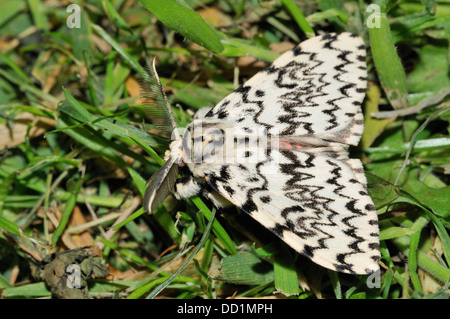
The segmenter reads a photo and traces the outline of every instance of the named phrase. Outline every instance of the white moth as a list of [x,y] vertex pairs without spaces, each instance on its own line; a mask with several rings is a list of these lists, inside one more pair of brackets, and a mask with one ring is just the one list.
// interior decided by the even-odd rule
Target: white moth
[[[363,131],[363,117],[361,105],[365,95],[367,79],[365,49],[362,39],[350,33],[320,35],[305,41],[293,49],[283,54],[264,70],[258,73],[210,110],[199,113],[187,127],[183,137],[175,134],[165,165],[150,179],[144,199],[144,211],[153,212],[171,191],[179,198],[187,198],[203,192],[219,207],[231,202],[275,234],[294,249],[321,266],[340,272],[355,274],[367,274],[378,270],[379,250],[378,221],[374,205],[368,194],[362,162],[348,157],[348,146],[357,146]],[[166,132],[177,129],[153,64],[147,83],[147,110],[154,123]]]

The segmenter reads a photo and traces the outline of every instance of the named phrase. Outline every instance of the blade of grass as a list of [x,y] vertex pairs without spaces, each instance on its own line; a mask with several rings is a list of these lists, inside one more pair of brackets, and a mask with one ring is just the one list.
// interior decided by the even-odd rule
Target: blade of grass
[[132,221],[140,216],[145,213],[142,207],[141,208],[127,218],[123,220],[123,221],[112,227],[115,231],[116,230],[122,227],[128,223]]
[[[213,224],[213,231],[215,235],[220,241],[228,252],[228,253],[233,254],[237,253],[235,246],[228,234],[225,230],[216,219]],[[191,200],[208,220],[210,220],[212,214],[209,209],[198,196],[191,198]]]
[[281,245],[281,246],[278,252],[274,257],[274,278],[275,288],[286,296],[297,295],[301,292],[298,281],[297,273],[295,268],[294,261],[292,255],[288,249],[285,245]]
[[239,285],[262,285],[274,281],[274,270],[273,265],[263,260],[250,252],[245,252],[227,256],[222,259],[220,266],[220,273],[213,278],[213,279]]
[[9,282],[4,276],[0,274],[0,288],[9,288],[13,287],[13,285],[9,283]]
[[204,249],[203,256],[201,262],[200,268],[205,272],[207,272],[209,266],[212,260],[214,249],[214,241],[211,239],[209,239],[206,243]]
[[91,57],[95,56],[91,25],[90,16],[87,12],[87,10],[81,10],[79,11],[81,22],[79,26],[80,27],[72,28],[69,34],[71,41],[71,45],[73,56],[79,61],[83,60],[83,55],[86,54]]
[[381,12],[379,18],[379,26],[369,27],[370,45],[372,54],[376,70],[381,83],[387,97],[394,109],[401,109],[407,107],[407,93],[406,74],[396,50],[393,38],[391,32],[386,12]]
[[276,17],[269,16],[266,21],[281,32],[292,39],[294,42],[299,43],[300,41],[300,39],[296,32],[292,30],[287,26],[282,23],[279,19],[275,18]]
[[[134,157],[129,149],[110,141],[89,127],[85,128],[70,129],[63,131],[68,135],[86,147],[90,148],[92,150],[101,154],[114,162],[121,167],[125,168],[129,173],[142,195],[145,193],[146,180],[133,168],[122,159],[114,150],[116,150],[124,154],[130,153]],[[62,114],[65,116],[60,116],[57,122],[57,126],[60,127],[70,126],[74,124],[72,119]]]
[[292,16],[301,29],[308,38],[315,36],[315,32],[314,31],[305,18],[302,12],[293,0],[282,0],[283,4]]
[[65,205],[59,224],[55,230],[52,235],[52,242],[51,240],[52,245],[56,246],[57,243],[64,230],[67,225],[72,212],[74,207],[76,203],[76,199],[80,191],[82,185],[84,181],[81,177],[76,182],[76,183],[72,191],[71,190],[71,195],[65,204]]
[[419,277],[417,271],[418,264],[417,263],[417,254],[419,243],[421,232],[420,230],[415,232],[410,236],[410,245],[408,257],[408,269],[411,281],[415,289],[416,290],[422,293],[422,288]]
[[270,62],[274,61],[280,54],[263,48],[257,47],[247,40],[234,38],[230,38],[222,41],[224,49],[221,53],[222,56],[232,57],[243,56],[251,56]]
[[[393,282],[394,276],[392,272],[388,270],[385,274],[385,277],[381,287],[383,295],[382,295],[384,299],[387,299],[389,296],[390,289]],[[391,258],[390,253],[386,245],[386,241],[384,241],[380,240],[380,251],[383,259],[387,265],[388,269],[392,269],[394,265]]]
[[130,33],[132,33],[132,31],[129,27],[127,23],[122,17],[110,1],[111,0],[102,0],[102,3],[106,13],[109,19],[120,29],[128,31]]
[[50,94],[49,94],[38,88],[32,85],[30,85],[23,81],[22,78],[18,78],[18,77],[11,74],[2,69],[0,69],[0,75],[4,77],[9,81],[17,85],[19,89],[25,93],[31,93],[37,100],[41,99],[48,102],[50,104],[56,108],[59,102],[59,99]]
[[[423,140],[419,140],[415,142],[407,143],[394,146],[368,147],[364,149],[365,152],[370,153],[388,152],[394,154],[399,154],[407,152],[410,148],[414,152],[433,150],[433,149],[438,150],[450,148],[450,138],[446,137],[440,138],[432,138]],[[408,162],[406,159],[405,161],[406,165]],[[412,149],[411,145],[413,145]]]
[[2,183],[0,183],[0,218],[2,215],[3,209],[5,206],[11,187],[14,183],[16,178],[16,172],[12,172],[1,177],[2,179]]
[[31,159],[29,163],[23,168],[17,171],[19,174],[17,176],[18,179],[25,179],[37,171],[41,171],[45,168],[49,166],[53,166],[57,164],[61,164],[63,163],[77,168],[81,166],[82,162],[81,160],[53,155],[48,156],[37,156]]
[[144,265],[148,268],[153,271],[157,271],[158,267],[135,254],[134,252],[127,249],[121,247],[115,243],[104,238],[99,238],[100,242],[111,249],[113,249],[128,259],[138,264]]
[[198,44],[215,53],[219,53],[223,51],[223,47],[218,36],[220,32],[212,28],[201,16],[191,9],[181,4],[174,0],[140,0],[141,4],[154,15],[167,27],[178,32],[183,36]]
[[[423,251],[419,250],[417,256],[417,260],[418,266],[424,270],[429,274],[443,283],[450,281],[450,269],[441,265],[433,260],[428,256]],[[408,255],[409,253],[410,239],[406,236],[404,237],[396,238],[391,241],[404,252],[403,253]]]
[[19,286],[15,287],[8,287],[3,290],[2,293],[3,296],[8,298],[19,297],[23,298],[24,297],[47,297],[51,296],[51,292],[48,289],[46,284],[43,280],[42,282],[33,283]]
[[42,2],[41,0],[28,0],[28,5],[31,13],[33,17],[34,22],[36,26],[39,30],[46,30],[48,29],[47,24],[48,23],[47,18],[45,14],[45,6]]
[[192,260],[199,251],[207,241],[210,234],[211,228],[215,219],[215,214],[217,210],[213,209],[209,221],[200,241],[197,246],[191,254],[186,260],[168,279],[163,282],[150,293],[147,297],[147,299],[153,299],[179,275],[186,267]]
[[[395,202],[403,202],[410,203],[419,207],[425,212],[426,216],[432,221],[441,240],[445,258],[449,263],[450,259],[450,237],[445,227],[438,217],[431,211],[425,206],[410,194],[406,192],[403,192],[403,196],[399,197]],[[450,269],[447,268],[447,270],[450,274]],[[438,278],[437,274],[435,278]],[[433,275],[435,274],[430,273]]]
[[163,166],[165,162],[151,147],[132,132],[128,130],[128,134],[131,139],[136,142],[137,146],[138,145],[145,151],[161,166]]
[[88,62],[88,58],[86,53],[83,53],[84,63],[85,67],[87,71],[87,80],[89,89],[90,97],[91,102],[96,109],[99,105],[99,103],[96,91],[95,90],[94,83],[94,79],[92,73],[93,73]]
[[347,13],[344,12],[336,8],[332,8],[324,11],[321,11],[313,13],[305,18],[308,23],[315,23],[320,22],[324,20],[328,20],[335,17],[339,17],[342,21],[347,22],[349,18]]
[[29,82],[29,78],[17,64],[10,58],[5,54],[1,52],[0,53],[0,61],[3,61],[7,65],[15,72],[17,76],[21,78],[21,80],[22,80],[27,83]]
[[22,232],[19,226],[5,218],[1,216],[0,217],[0,228],[1,228],[10,233],[15,235],[20,236]]
[[20,12],[26,7],[26,2],[24,1],[10,0],[5,0],[1,2],[0,3],[0,12],[3,14],[0,14],[0,26]]
[[[46,134],[54,133],[68,129],[80,128],[84,126],[94,126],[118,137],[124,137],[128,139],[130,138],[130,134],[132,134],[134,138],[140,140],[140,143],[144,144],[146,143],[153,147],[160,145],[161,142],[145,131],[134,126],[111,120],[113,118],[119,115],[119,114],[101,117],[92,114],[87,111],[80,102],[73,98],[71,94],[63,88],[63,90],[67,95],[68,104],[64,102],[59,105],[58,111],[66,114],[79,122],[73,126],[56,129],[49,132]],[[128,155],[138,160],[132,153],[126,155]],[[140,161],[144,160],[144,163],[149,164],[145,159],[141,158]]]
[[328,270],[328,274],[330,278],[333,288],[336,298],[337,299],[342,299],[342,294],[341,285],[338,274],[337,272],[330,270]]
[[99,35],[114,48],[131,67],[139,74],[143,74],[144,70],[140,64],[136,61],[136,59],[126,52],[124,48],[122,48],[120,44],[114,39],[102,28],[98,25],[92,25],[93,30]]
[[[114,60],[115,52],[108,61],[105,78],[105,83],[103,95],[104,100],[103,103],[108,104],[113,102],[117,100],[122,95],[122,91],[118,89],[123,87],[126,79],[130,73],[130,69],[125,65],[121,63],[118,63]],[[117,92],[121,93],[117,96]]]
[[[439,115],[448,111],[450,110],[446,109],[443,109],[445,110],[438,110],[435,112],[425,120],[417,130],[412,135],[410,143],[408,143],[407,151],[405,157],[405,159],[396,179],[394,184],[397,184],[399,180],[401,175],[406,167],[406,166],[408,162],[409,156],[414,148],[415,146],[416,148],[420,141],[416,141],[417,136],[426,128],[428,124],[431,120]],[[450,138],[443,138],[445,139],[444,143],[447,142],[450,146]],[[426,144],[430,144],[429,140],[424,140],[429,142]],[[440,143],[431,143],[435,145]]]

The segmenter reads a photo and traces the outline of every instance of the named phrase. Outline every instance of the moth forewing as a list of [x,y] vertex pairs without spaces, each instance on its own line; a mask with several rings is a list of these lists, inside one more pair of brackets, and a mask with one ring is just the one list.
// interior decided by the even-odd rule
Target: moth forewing
[[176,180],[178,175],[178,165],[175,158],[171,157],[149,180],[147,184],[147,188],[144,197],[143,203],[143,207],[145,212],[150,213],[154,211],[165,199],[168,195],[173,189]]

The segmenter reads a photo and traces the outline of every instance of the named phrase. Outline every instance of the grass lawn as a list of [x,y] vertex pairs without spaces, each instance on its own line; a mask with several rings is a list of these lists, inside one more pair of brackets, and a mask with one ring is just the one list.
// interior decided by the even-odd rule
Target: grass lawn
[[[228,297],[310,299],[359,299],[448,298],[450,275],[450,185],[450,140],[448,123],[450,119],[450,4],[449,0],[359,1],[318,0],[314,1],[276,0],[114,0],[64,1],[30,0],[2,0],[0,6],[0,211],[0,298],[131,298],[223,299]],[[312,36],[333,32],[351,32],[362,37],[367,47],[368,87],[363,107],[365,130],[360,145],[351,152],[364,163],[369,191],[377,210],[380,228],[381,272],[371,276],[342,274],[320,267],[297,253],[234,207],[215,210],[210,202],[201,196],[181,201],[170,195],[153,214],[145,214],[141,205],[147,181],[161,166],[168,145],[145,116],[139,96],[142,68],[156,56],[156,67],[178,127],[185,127],[199,108],[213,106],[284,52]],[[67,289],[67,278],[79,289]]]

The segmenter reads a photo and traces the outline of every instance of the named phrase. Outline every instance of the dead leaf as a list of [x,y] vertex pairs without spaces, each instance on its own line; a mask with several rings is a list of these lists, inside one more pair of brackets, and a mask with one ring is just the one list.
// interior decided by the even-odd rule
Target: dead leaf
[[55,125],[55,120],[47,118],[42,117],[38,117],[29,113],[25,112],[18,115],[14,118],[12,128],[7,125],[7,123],[0,124],[0,150],[2,150],[6,147],[13,148],[25,142],[25,138],[27,134],[28,127],[31,126],[29,137],[31,138],[39,136],[44,133]]
[[[74,243],[79,247],[91,246],[94,242],[94,240],[90,234],[88,230],[86,230],[82,232],[77,234],[72,234],[71,237]],[[88,222],[78,206],[75,206],[70,218],[69,223],[67,228],[82,225]]]
[[212,27],[217,28],[231,25],[232,24],[232,20],[230,16],[225,14],[217,8],[213,7],[206,7],[208,8],[201,9],[196,12],[205,19]]

